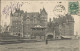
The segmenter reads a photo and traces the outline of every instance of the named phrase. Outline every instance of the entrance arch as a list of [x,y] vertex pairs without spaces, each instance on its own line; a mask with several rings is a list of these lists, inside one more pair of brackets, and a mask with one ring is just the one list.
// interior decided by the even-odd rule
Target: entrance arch
[[53,33],[47,33],[46,36],[47,39],[53,39],[54,38]]
[[53,39],[53,35],[48,35],[47,38],[49,39]]

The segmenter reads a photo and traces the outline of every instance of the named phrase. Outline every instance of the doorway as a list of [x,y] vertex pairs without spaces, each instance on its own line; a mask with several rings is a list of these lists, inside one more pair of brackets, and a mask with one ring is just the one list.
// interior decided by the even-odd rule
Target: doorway
[[49,35],[48,34],[47,39],[53,39],[53,35]]

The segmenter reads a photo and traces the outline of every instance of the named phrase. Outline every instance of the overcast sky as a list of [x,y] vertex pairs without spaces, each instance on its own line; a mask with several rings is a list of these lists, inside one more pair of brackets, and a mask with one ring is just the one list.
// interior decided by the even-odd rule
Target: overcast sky
[[[55,2],[57,1],[21,1],[23,2],[19,1],[6,1],[8,2],[2,1],[1,4],[1,21],[2,19],[1,24],[4,25],[6,23],[8,26],[10,22],[10,15],[9,16],[8,13],[10,14],[10,11],[9,9],[11,8],[7,9],[7,8],[11,6],[11,4],[18,5],[16,3],[20,2],[18,3],[23,6],[20,7],[20,9],[28,12],[40,12],[40,9],[43,9],[43,6],[48,14],[48,18],[58,17],[54,14],[54,11],[53,11],[57,4],[58,5],[63,5],[65,8],[65,14],[68,13],[68,1],[64,1],[60,3],[58,2],[60,1]],[[75,21],[74,26],[74,33],[78,32],[78,34],[80,34],[80,30],[79,32],[80,28],[80,16],[76,15],[71,15],[73,16]],[[7,17],[6,14],[6,13],[2,12],[5,10],[7,12]],[[14,7],[13,5],[12,9]],[[9,11],[7,11],[8,9]],[[5,9],[4,10],[4,8],[5,8]]]

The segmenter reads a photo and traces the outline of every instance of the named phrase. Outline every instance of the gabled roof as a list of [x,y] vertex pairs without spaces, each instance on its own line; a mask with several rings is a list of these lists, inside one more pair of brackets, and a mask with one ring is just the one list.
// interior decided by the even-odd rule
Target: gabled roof
[[41,9],[40,13],[42,14],[46,14],[47,16],[47,13],[44,7],[43,9]]
[[32,18],[34,18],[38,19],[39,17],[39,12],[27,12],[29,13],[25,12],[24,15],[23,21],[24,19],[24,21],[28,18],[32,20],[34,19]]
[[74,22],[74,19],[71,15],[67,14],[65,16],[57,18],[54,18],[55,23],[60,24],[66,23],[69,22]]
[[28,11],[27,16],[28,18],[28,16],[31,17],[39,17],[39,12],[31,12],[29,13]]
[[11,10],[11,16],[16,17],[20,16],[25,13],[24,12],[24,11],[16,8],[14,13],[13,14]]
[[70,14],[66,14],[66,17],[65,18],[69,20],[74,21],[74,19]]
[[41,28],[45,29],[46,27],[39,25],[35,25],[37,26],[32,27],[32,29]]

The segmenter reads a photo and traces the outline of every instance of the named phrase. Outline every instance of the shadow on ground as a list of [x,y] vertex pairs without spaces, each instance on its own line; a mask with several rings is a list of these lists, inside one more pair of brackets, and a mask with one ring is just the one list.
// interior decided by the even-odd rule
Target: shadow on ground
[[34,43],[38,41],[35,40],[20,40],[16,41],[2,41],[1,40],[0,45],[10,44],[14,44],[23,43]]

